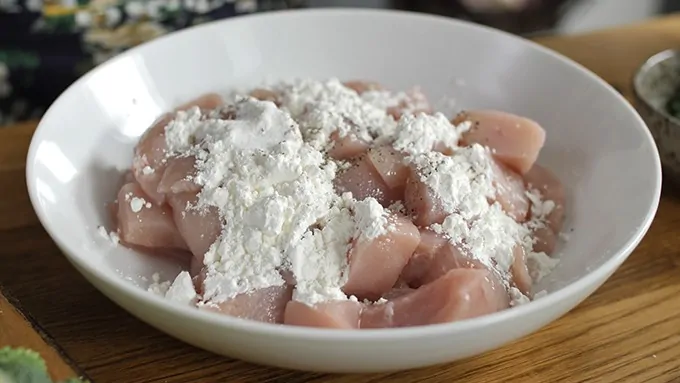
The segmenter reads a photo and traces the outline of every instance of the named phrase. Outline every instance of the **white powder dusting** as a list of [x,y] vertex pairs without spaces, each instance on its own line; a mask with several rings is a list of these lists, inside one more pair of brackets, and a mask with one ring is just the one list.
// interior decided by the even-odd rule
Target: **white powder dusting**
[[413,114],[430,109],[430,106],[426,98],[419,88],[415,88],[407,92],[392,92],[385,90],[371,90],[361,94],[361,98],[366,102],[380,109],[385,110],[391,108],[398,108],[404,115]]
[[335,131],[341,138],[351,134],[357,138],[366,142],[371,142],[377,137],[389,138],[393,133],[397,123],[386,113],[385,109],[376,106],[363,100],[356,92],[346,87],[336,78],[325,81],[302,80],[280,84],[275,87],[276,91],[281,94],[281,106],[290,113],[295,120],[299,121],[302,134],[307,142],[315,148],[320,149],[328,147],[331,136]]
[[388,221],[389,214],[375,198],[370,197],[355,203],[354,208],[355,213],[356,227],[354,237],[361,241],[365,241],[372,240],[387,233],[392,229]]
[[101,236],[107,240],[111,242],[111,244],[115,246],[119,244],[120,238],[117,232],[113,232],[113,231],[109,232],[104,226],[99,226],[97,230],[100,235]]
[[144,198],[134,197],[130,199],[130,207],[133,212],[136,213],[140,212],[147,204],[147,202]]
[[559,259],[552,258],[546,254],[542,252],[529,252],[527,256],[527,265],[530,272],[530,275],[534,283],[538,283],[546,276],[552,272],[559,262]]
[[218,303],[242,293],[285,284],[278,271],[285,265],[285,251],[297,243],[309,227],[327,215],[331,204],[338,198],[333,189],[332,181],[335,176],[336,165],[325,162],[322,153],[303,142],[297,123],[272,103],[243,98],[234,108],[235,120],[223,120],[202,116],[198,110],[182,113],[166,128],[166,140],[171,151],[190,151],[197,158],[195,182],[203,187],[199,195],[198,208],[215,206],[226,224],[218,240],[205,254],[206,274],[204,300]]
[[159,273],[154,273],[152,276],[152,284],[148,287],[148,291],[156,295],[163,297],[165,297],[167,292],[170,287],[171,283],[170,281],[165,281],[161,282]]
[[310,304],[316,303],[331,299],[339,300],[346,299],[346,295],[340,290],[347,280],[347,256],[350,246],[350,242],[355,231],[355,224],[348,206],[352,202],[344,197],[339,203],[332,207],[329,213],[320,223],[321,229],[314,229],[305,233],[302,238],[287,251],[291,264],[291,268],[296,278],[297,283],[293,299]]
[[[493,169],[493,160],[488,150],[478,145],[473,145],[469,147],[457,149],[455,154],[449,157],[435,153],[427,153],[409,157],[410,161],[415,164],[423,182],[429,187],[444,209],[449,214],[441,224],[435,224],[431,226],[434,231],[446,235],[452,243],[457,244],[471,257],[481,262],[499,274],[504,281],[510,280],[515,246],[522,246],[527,254],[527,261],[533,281],[537,282],[553,269],[558,262],[543,253],[534,253],[531,229],[544,225],[543,219],[554,207],[553,201],[543,201],[535,192],[527,193],[532,204],[532,220],[526,224],[519,224],[506,213],[498,202],[488,203],[496,194]],[[508,285],[513,305],[525,303],[528,298]]]
[[470,129],[471,123],[467,121],[456,126],[452,125],[450,121],[441,113],[430,115],[421,113],[414,115],[404,115],[399,121],[397,125],[393,147],[398,150],[413,155],[420,154],[429,152],[438,147],[451,148],[457,147],[458,142],[462,133]]
[[434,195],[441,203],[444,210],[448,213],[457,212],[463,219],[468,220],[478,216],[488,209],[487,198],[493,198],[495,191],[493,184],[492,161],[488,149],[476,144],[469,147],[458,149],[453,157],[436,152],[430,152],[408,157],[407,158],[417,169],[423,182],[433,191]]
[[197,302],[198,297],[194,287],[191,275],[186,271],[181,271],[172,282],[168,281],[161,282],[159,273],[154,273],[152,276],[153,283],[149,286],[148,291],[172,301],[178,302],[184,304],[193,304]]
[[[195,209],[216,208],[224,225],[218,239],[204,255],[205,277],[201,304],[213,305],[247,292],[286,284],[280,272],[290,269],[297,284],[292,299],[311,304],[332,300],[357,300],[341,292],[348,275],[348,252],[353,242],[378,238],[394,229],[392,214],[406,210],[400,201],[385,209],[373,197],[356,202],[349,193],[338,197],[332,185],[339,168],[352,164],[325,159],[325,152],[336,137],[353,136],[372,145],[390,143],[397,150],[408,154],[406,161],[416,168],[421,178],[440,202],[447,216],[443,223],[430,226],[433,231],[445,235],[468,255],[484,264],[502,277],[514,307],[530,299],[508,283],[516,245],[524,246],[532,279],[537,282],[552,270],[558,262],[543,253],[532,253],[531,229],[539,228],[556,204],[545,200],[534,190],[527,191],[533,219],[525,224],[519,224],[503,211],[500,204],[487,202],[495,198],[494,163],[489,149],[476,144],[465,148],[457,147],[461,134],[470,128],[469,121],[455,126],[441,113],[430,115],[416,112],[428,109],[427,101],[420,92],[402,93],[371,91],[359,95],[336,79],[325,81],[302,80],[272,85],[280,109],[273,102],[237,97],[232,105],[205,114],[197,107],[178,113],[165,129],[167,156],[195,156],[197,173],[191,179],[202,188]],[[175,301],[194,304],[198,298],[189,272],[181,272],[173,282],[161,282],[156,273],[148,290]],[[126,194],[125,198],[134,213],[152,205],[142,198]],[[404,113],[397,123],[385,110],[395,107]],[[446,148],[456,150],[449,156],[436,152]],[[147,166],[141,170],[144,175],[153,174],[153,169]]]
[[198,297],[194,287],[191,275],[186,271],[181,271],[166,291],[165,297],[172,301],[185,304],[191,304],[196,303]]

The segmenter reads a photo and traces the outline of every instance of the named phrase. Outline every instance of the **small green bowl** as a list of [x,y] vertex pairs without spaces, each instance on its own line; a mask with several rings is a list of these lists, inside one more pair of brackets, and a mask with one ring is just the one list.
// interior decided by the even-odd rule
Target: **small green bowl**
[[659,152],[665,179],[671,180],[676,184],[680,184],[680,119],[673,116],[667,111],[667,103],[676,93],[680,85],[680,50],[670,49],[655,54],[645,61],[635,73],[633,79],[633,89],[635,105],[639,113],[646,123],[656,143]]

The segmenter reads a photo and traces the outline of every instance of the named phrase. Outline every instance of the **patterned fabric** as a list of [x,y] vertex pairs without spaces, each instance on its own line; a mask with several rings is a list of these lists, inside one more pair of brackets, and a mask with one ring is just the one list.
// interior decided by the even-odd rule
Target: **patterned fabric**
[[270,10],[300,5],[301,0],[271,0],[267,1],[247,0],[0,0],[0,127],[28,119],[38,118],[62,91],[83,74],[96,65],[129,48],[175,30],[213,20],[259,11]]

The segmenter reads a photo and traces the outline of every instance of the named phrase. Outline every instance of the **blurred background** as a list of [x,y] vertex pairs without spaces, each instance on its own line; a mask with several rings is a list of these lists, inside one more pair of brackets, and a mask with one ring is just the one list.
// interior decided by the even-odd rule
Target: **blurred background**
[[260,12],[291,8],[351,7],[388,8],[430,13],[468,20],[524,36],[533,36],[539,34],[574,34],[641,21],[661,14],[680,11],[680,0],[0,0],[0,127],[12,125],[22,121],[37,119],[62,91],[91,68],[132,47],[177,30],[206,22]]
[[444,15],[469,20],[501,29],[517,34],[526,35],[541,33],[579,33],[643,20],[655,15],[680,11],[680,1],[676,0],[305,0],[306,6],[313,7],[322,7],[345,6],[379,8],[396,8]]

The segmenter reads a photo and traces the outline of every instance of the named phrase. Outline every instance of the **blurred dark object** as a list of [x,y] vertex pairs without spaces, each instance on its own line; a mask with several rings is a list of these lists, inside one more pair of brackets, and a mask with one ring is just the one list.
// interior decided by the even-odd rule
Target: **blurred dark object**
[[496,1],[496,6],[489,6],[495,1],[445,0],[393,0],[393,6],[398,9],[429,13],[469,20],[481,24],[486,25],[512,33],[522,35],[551,31],[554,28],[565,10],[571,5],[580,0],[541,0],[507,1],[505,6],[500,5],[505,2]]
[[661,6],[661,11],[664,13],[672,13],[680,11],[680,1],[678,0],[663,0]]

